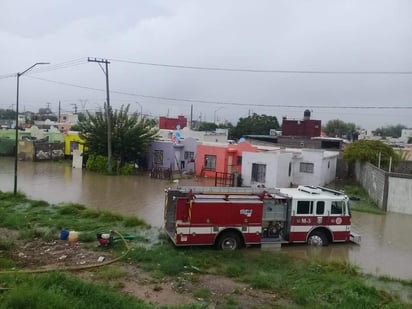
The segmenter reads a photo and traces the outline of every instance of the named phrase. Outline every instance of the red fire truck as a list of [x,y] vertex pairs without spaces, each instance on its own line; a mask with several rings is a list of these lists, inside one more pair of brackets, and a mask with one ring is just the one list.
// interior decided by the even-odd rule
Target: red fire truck
[[322,187],[303,186],[296,188],[278,188],[274,189],[264,188],[194,187],[183,187],[165,190],[166,194],[164,211],[165,231],[176,246],[199,245],[214,245],[219,249],[232,250],[248,245],[258,244],[266,246],[287,243],[306,243],[317,246],[324,246],[332,242],[360,242],[360,235],[351,229],[351,215],[349,205],[349,198],[342,192]]

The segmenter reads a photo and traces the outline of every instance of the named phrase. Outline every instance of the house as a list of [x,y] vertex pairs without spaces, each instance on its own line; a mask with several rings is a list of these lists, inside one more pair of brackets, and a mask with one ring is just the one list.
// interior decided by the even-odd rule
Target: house
[[173,136],[178,135],[179,138],[184,139],[189,137],[193,138],[199,142],[210,142],[223,143],[227,143],[228,139],[228,129],[216,129],[216,131],[194,131],[187,127],[178,130],[174,129],[159,129],[159,134],[160,139],[165,140],[172,140]]
[[80,137],[79,133],[75,131],[66,131],[64,134],[64,141],[65,145],[64,149],[64,155],[67,157],[72,157],[73,155],[73,151],[75,150],[79,150],[83,151],[86,141]]
[[248,186],[256,186],[261,185],[267,187],[286,187],[300,185],[304,185],[323,186],[333,181],[336,176],[336,169],[339,152],[316,149],[279,149],[274,151],[260,152],[256,153],[244,152],[242,162],[242,177],[243,185]]
[[310,119],[311,114],[310,110],[304,110],[304,116],[302,120],[292,119],[288,119],[285,117],[283,117],[282,122],[282,136],[291,136],[308,137],[308,138],[312,137],[321,136],[321,120],[316,120]]
[[163,117],[164,116],[159,117],[159,129],[164,129],[175,130],[176,128],[181,129],[187,127],[187,119],[185,116],[181,115],[177,117],[179,118],[175,118]]
[[196,176],[215,177],[217,173],[233,173],[237,172],[240,173],[242,169],[242,156],[243,152],[258,152],[258,147],[252,145],[248,142],[244,141],[237,144],[221,143],[213,143],[207,142],[198,145],[197,149],[196,164]]
[[266,187],[289,187],[293,181],[292,170],[292,165],[294,153],[290,151],[286,151],[280,149],[280,150],[264,152],[243,152],[242,177],[242,184],[245,186],[258,186],[262,185]]
[[173,172],[177,171],[182,172],[189,172],[193,173],[195,170],[195,162],[197,142],[194,138],[190,138],[180,139],[160,140],[152,142],[149,148],[148,158],[148,167],[150,170],[155,169],[169,169]]

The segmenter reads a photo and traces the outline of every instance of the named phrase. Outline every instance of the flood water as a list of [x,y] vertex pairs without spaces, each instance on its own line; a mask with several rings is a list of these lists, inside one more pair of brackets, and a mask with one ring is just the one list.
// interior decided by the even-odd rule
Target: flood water
[[[107,176],[72,168],[70,162],[61,163],[49,162],[33,162],[23,161],[18,163],[18,190],[26,194],[29,198],[40,199],[53,203],[69,202],[80,203],[95,209],[106,209],[118,212],[122,214],[138,216],[153,226],[160,228],[163,224],[163,213],[164,189],[174,184],[167,181],[150,178],[148,174],[144,176]],[[362,245],[348,244],[335,244],[320,248],[314,248],[304,245],[283,246],[280,250],[297,257],[307,257],[316,256],[322,258],[337,258],[346,260],[359,266],[364,272],[379,275],[384,275],[403,279],[412,280],[412,215],[389,213],[385,215],[376,215],[353,212],[352,224],[362,236]],[[13,191],[14,185],[14,158],[0,157],[0,191]],[[188,179],[180,184],[190,184]]]

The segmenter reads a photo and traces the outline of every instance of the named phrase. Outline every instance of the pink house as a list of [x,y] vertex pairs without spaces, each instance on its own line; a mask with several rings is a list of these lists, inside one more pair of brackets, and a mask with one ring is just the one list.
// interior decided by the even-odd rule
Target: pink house
[[236,172],[241,173],[242,159],[242,152],[258,152],[258,148],[252,145],[248,142],[245,141],[238,144],[228,144],[206,143],[197,146],[196,167],[196,176],[215,177],[216,173],[232,173]]

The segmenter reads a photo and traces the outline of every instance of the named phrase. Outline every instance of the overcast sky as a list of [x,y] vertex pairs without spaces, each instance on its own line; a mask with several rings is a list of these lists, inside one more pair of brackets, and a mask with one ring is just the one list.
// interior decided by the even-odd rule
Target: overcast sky
[[332,119],[341,119],[367,129],[400,124],[412,128],[412,1],[408,0],[302,0],[234,1],[216,0],[200,1],[146,0],[136,1],[0,0],[0,108],[16,108],[16,77],[8,75],[24,71],[36,62],[49,62],[51,65],[39,65],[20,77],[20,111],[27,110],[34,111],[47,106],[57,113],[59,100],[63,111],[86,110],[93,111],[101,109],[105,100],[105,75],[97,63],[87,61],[88,57],[109,59],[110,101],[114,108],[130,104],[131,110],[157,117],[185,115],[189,117],[192,104],[194,118],[205,121],[228,120],[236,124],[239,117],[246,117],[251,113],[274,115],[281,122],[282,117],[301,119],[306,108],[312,110],[312,118],[321,120],[323,125]]

